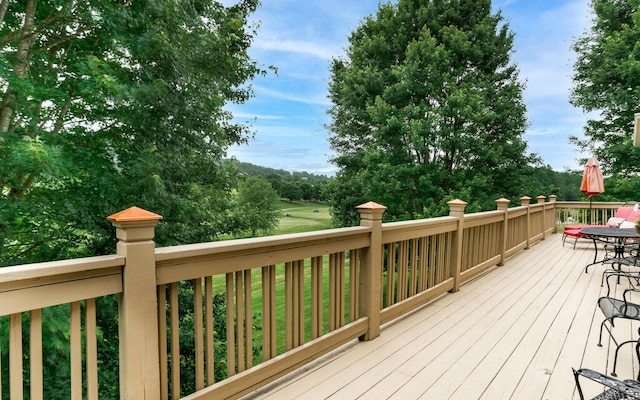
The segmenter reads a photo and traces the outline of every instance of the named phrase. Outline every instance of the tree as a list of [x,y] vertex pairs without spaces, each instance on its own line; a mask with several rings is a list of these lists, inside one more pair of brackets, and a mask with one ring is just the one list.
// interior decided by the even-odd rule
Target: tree
[[304,201],[308,201],[315,200],[316,198],[314,191],[314,186],[306,182],[301,182],[299,186],[300,188],[301,193],[301,197]]
[[289,181],[282,183],[280,191],[280,196],[287,199],[291,202],[302,199],[302,193],[299,182]]
[[640,173],[640,150],[632,146],[632,121],[640,103],[640,65],[640,9],[637,1],[627,0],[614,1],[606,0],[592,0],[591,4],[594,12],[594,22],[592,28],[572,44],[578,56],[574,66],[574,86],[572,90],[571,103],[596,116],[588,121],[584,129],[585,139],[573,137],[571,141],[581,149],[604,161],[602,167],[605,173],[630,175]]
[[239,222],[238,227],[237,236],[245,236],[249,235],[253,237],[259,234],[270,234],[278,225],[280,216],[280,212],[277,207],[279,196],[266,179],[261,177],[249,176],[240,182],[238,189],[236,210]]
[[[522,138],[526,126],[525,107],[522,100],[523,85],[518,81],[518,70],[510,62],[513,38],[500,14],[492,14],[490,0],[442,0],[420,1],[400,0],[395,4],[382,4],[374,17],[369,17],[352,33],[346,56],[332,60],[329,92],[333,104],[331,108],[330,143],[336,154],[332,161],[340,168],[332,187],[341,189],[331,195],[331,202],[334,217],[343,216],[342,225],[354,224],[353,207],[371,199],[388,207],[385,219],[403,219],[439,215],[446,212],[446,201],[457,197],[470,202],[470,211],[495,207],[495,197],[522,195],[517,192],[528,165],[536,159],[525,155],[526,145]],[[350,185],[355,188],[346,198]]]
[[230,230],[230,204],[238,175],[234,162],[224,160],[228,146],[246,141],[250,134],[246,126],[233,123],[224,106],[229,102],[241,103],[251,96],[251,87],[245,83],[256,75],[266,73],[246,54],[254,33],[246,19],[257,8],[258,0],[243,0],[228,8],[213,0],[182,1],[154,0],[128,2],[99,0],[71,2],[25,0],[17,2],[0,1],[6,12],[0,12],[0,91],[0,227],[0,265],[109,253],[115,248],[113,229],[104,217],[135,204],[165,216],[157,228],[156,241],[163,245],[212,240]]

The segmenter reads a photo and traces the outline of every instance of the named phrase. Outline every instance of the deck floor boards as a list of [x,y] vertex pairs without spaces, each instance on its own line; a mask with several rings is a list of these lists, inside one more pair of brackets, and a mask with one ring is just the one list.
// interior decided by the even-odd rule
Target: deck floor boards
[[[597,299],[607,291],[599,282],[604,266],[593,266],[584,274],[584,266],[593,260],[594,252],[590,241],[578,241],[575,251],[571,245],[562,246],[560,234],[552,236],[508,260],[504,266],[497,267],[462,286],[460,292],[445,295],[413,313],[383,327],[380,337],[370,342],[353,342],[316,362],[249,395],[243,399],[399,399],[488,399],[578,399],[571,369],[583,367],[611,373],[614,347],[605,331],[602,348],[597,346],[599,331],[603,317],[597,306]],[[620,378],[634,378],[639,371],[632,345],[628,345],[620,352],[617,371]],[[615,331],[616,337],[630,337],[637,334],[638,324],[622,321],[616,323]],[[586,384],[586,396],[595,395],[600,387]],[[624,283],[616,286],[617,298],[625,287]]]

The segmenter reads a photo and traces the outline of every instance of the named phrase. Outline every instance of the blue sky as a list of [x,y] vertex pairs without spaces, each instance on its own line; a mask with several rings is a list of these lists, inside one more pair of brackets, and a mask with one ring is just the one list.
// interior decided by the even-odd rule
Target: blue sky
[[[248,145],[232,146],[228,153],[241,161],[288,171],[305,171],[316,174],[333,175],[337,169],[329,161],[332,154],[328,142],[328,133],[324,127],[329,121],[327,110],[330,106],[327,94],[330,60],[344,53],[350,33],[356,28],[365,16],[375,14],[379,4],[378,0],[262,0],[262,4],[251,19],[260,25],[249,54],[263,66],[275,65],[279,73],[257,78],[252,82],[255,96],[245,104],[228,106],[238,122],[248,122],[255,135]],[[524,96],[530,125],[525,135],[529,151],[540,155],[544,162],[556,170],[582,169],[577,160],[583,156],[568,141],[569,135],[581,136],[587,116],[569,104],[572,68],[575,55],[570,48],[571,42],[589,28],[591,22],[589,0],[493,0],[494,10],[500,9],[515,35],[514,53],[511,60],[520,68],[520,79],[527,84]],[[225,5],[233,4],[235,0],[222,0]]]

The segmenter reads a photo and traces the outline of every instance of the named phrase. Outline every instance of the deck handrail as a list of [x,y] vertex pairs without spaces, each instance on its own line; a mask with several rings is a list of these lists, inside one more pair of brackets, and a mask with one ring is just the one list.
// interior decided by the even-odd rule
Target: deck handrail
[[[55,305],[70,305],[71,386],[72,398],[98,398],[96,340],[96,297],[119,295],[120,397],[142,399],[173,399],[238,398],[355,339],[374,340],[379,334],[382,325],[423,305],[448,292],[455,293],[462,284],[556,232],[556,225],[569,210],[598,209],[605,215],[619,205],[615,203],[556,202],[555,196],[538,196],[534,205],[527,196],[520,198],[520,205],[509,208],[510,200],[498,199],[496,210],[465,215],[465,201],[450,201],[450,216],[403,222],[381,223],[385,207],[371,202],[359,207],[362,226],[305,233],[158,248],[153,243],[154,228],[161,216],[141,210],[135,216],[119,213],[111,217],[119,241],[116,255],[8,267],[0,270],[0,318],[8,319],[9,362],[0,362],[0,376],[10,383],[0,387],[0,399],[8,390],[11,399],[23,399],[23,390],[29,390],[32,399],[42,398],[42,311]],[[226,338],[226,378],[216,379],[214,348],[221,335]],[[222,296],[226,309],[226,332],[213,331],[215,294]],[[185,311],[192,325],[193,354],[186,354],[179,339],[185,328]],[[179,300],[180,286],[193,291],[193,304],[184,310]],[[183,389],[185,375],[194,376],[193,390]],[[29,382],[24,381],[24,361],[29,361]],[[181,356],[193,360],[193,367],[180,364]],[[23,335],[22,326],[26,320],[30,335]]]

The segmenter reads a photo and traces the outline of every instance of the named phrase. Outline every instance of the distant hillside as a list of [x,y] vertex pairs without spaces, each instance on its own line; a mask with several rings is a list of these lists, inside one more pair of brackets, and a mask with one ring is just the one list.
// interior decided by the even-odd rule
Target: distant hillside
[[259,176],[267,178],[272,177],[278,177],[283,181],[304,181],[314,185],[328,182],[330,178],[324,175],[318,175],[306,172],[294,172],[292,173],[286,170],[264,167],[249,163],[242,162],[238,162],[239,170],[243,173],[253,176]]
[[[578,201],[586,199],[579,189],[582,177],[582,171],[569,171],[561,172],[555,171],[548,166],[536,167],[531,170],[531,175],[522,189],[522,193],[527,194],[533,197],[539,194],[547,195],[556,194],[558,201]],[[283,198],[290,198],[291,194],[286,191],[274,181],[287,182],[293,182],[298,184],[305,183],[321,187],[332,179],[323,175],[317,175],[306,172],[291,172],[284,170],[265,167],[243,162],[238,162],[238,167],[241,173],[253,176],[259,176],[268,179]],[[599,197],[606,201],[622,201],[618,197],[626,198],[630,196],[616,196],[613,190],[608,189],[608,193],[612,194],[611,198],[604,196]]]

